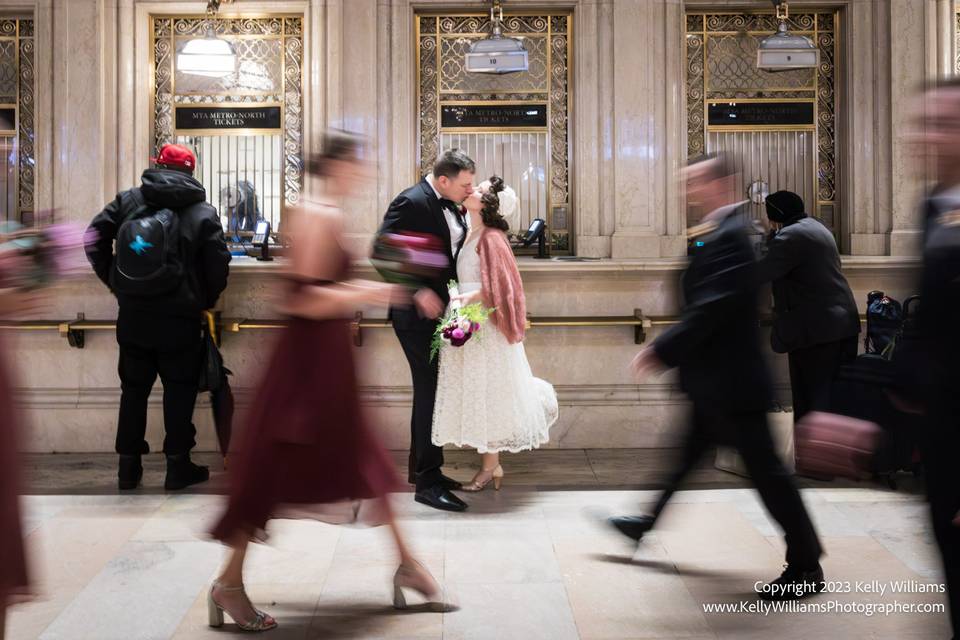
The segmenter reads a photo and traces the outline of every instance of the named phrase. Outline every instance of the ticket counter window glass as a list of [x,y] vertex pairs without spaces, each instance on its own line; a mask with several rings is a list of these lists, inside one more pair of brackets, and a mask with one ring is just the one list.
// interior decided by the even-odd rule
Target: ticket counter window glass
[[777,30],[778,22],[773,12],[691,12],[686,15],[687,154],[693,156],[708,152],[726,152],[740,169],[742,196],[750,199],[749,218],[764,218],[763,194],[787,189],[801,195],[808,212],[819,219],[839,237],[841,228],[840,191],[837,168],[838,96],[836,85],[839,61],[837,54],[839,14],[833,10],[791,12],[787,23],[790,33],[808,37],[819,50],[820,62],[817,68],[771,72],[756,68],[758,43]]
[[529,61],[528,70],[500,75],[468,72],[464,59],[472,44],[489,36],[491,25],[489,14],[424,15],[417,16],[419,133],[419,168],[421,175],[428,173],[439,152],[449,148],[461,148],[476,161],[479,181],[493,174],[501,175],[518,196],[519,213],[511,222],[511,234],[523,233],[535,218],[547,220],[550,254],[572,254],[573,218],[571,207],[569,103],[571,56],[571,15],[567,12],[550,13],[539,11],[504,15],[503,35],[522,40]]
[[[173,17],[155,16],[153,20],[155,81],[154,144],[157,149],[170,140],[191,147],[197,155],[196,177],[205,185],[210,203],[217,209],[228,238],[249,242],[259,221],[268,221],[273,230],[282,231],[284,209],[299,202],[302,189],[302,16],[241,18]],[[215,37],[229,43],[236,60],[232,71],[219,76],[197,74],[177,60],[188,50],[190,41],[211,36]]]
[[31,225],[34,221],[35,152],[34,147],[34,43],[32,19],[0,19],[0,155],[0,219]]

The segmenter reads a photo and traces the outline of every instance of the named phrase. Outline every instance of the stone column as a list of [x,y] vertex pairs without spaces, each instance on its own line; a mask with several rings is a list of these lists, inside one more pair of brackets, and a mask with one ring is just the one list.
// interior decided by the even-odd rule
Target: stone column
[[936,21],[937,45],[937,72],[939,76],[956,75],[956,60],[957,56],[956,37],[957,9],[956,0],[937,0]]
[[924,81],[935,75],[938,69],[936,16],[938,8],[938,0],[890,0],[890,62],[891,66],[890,93],[891,98],[892,226],[890,237],[890,256],[919,254],[921,234],[921,223],[918,203],[923,191],[923,174],[910,170],[917,165],[914,151],[905,139],[917,94]]
[[[668,202],[677,203],[676,196],[668,197],[668,191],[674,190],[677,164],[677,135],[668,136],[669,127],[678,128],[679,122],[675,114],[682,108],[678,98],[679,84],[683,76],[679,63],[681,6],[673,0],[650,2],[643,0],[627,0],[614,3],[612,40],[614,48],[613,74],[617,81],[613,87],[614,137],[612,150],[616,217],[616,228],[612,238],[612,257],[617,258],[644,258],[680,254],[682,238],[668,236]],[[676,227],[676,214],[670,225]]]
[[609,258],[611,254],[610,236],[614,228],[613,193],[612,183],[604,178],[612,164],[613,139],[612,78],[613,43],[609,37],[613,19],[612,1],[603,0],[596,3],[584,3],[574,16],[574,88],[576,100],[572,125],[574,206],[577,213],[576,232],[576,253],[581,256]]
[[849,221],[850,242],[845,249],[854,255],[886,255],[889,251],[889,234],[892,226],[891,155],[890,102],[888,89],[890,81],[890,10],[886,2],[867,3],[853,2],[848,8],[846,28],[841,35],[847,43],[844,53],[846,71],[838,81],[846,85],[847,91],[841,93],[841,123],[846,135],[840,138],[847,141],[838,145],[846,176],[843,180],[842,202],[847,214],[844,218]]
[[54,0],[52,52],[53,60],[53,121],[55,125],[53,141],[53,206],[61,210],[60,218],[86,221],[103,206],[104,162],[104,111],[101,70],[103,57],[99,15],[105,9],[103,0]]

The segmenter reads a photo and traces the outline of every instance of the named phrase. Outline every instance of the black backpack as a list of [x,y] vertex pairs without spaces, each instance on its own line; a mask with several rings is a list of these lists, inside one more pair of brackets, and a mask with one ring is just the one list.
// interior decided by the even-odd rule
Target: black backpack
[[867,297],[867,330],[864,339],[864,353],[881,354],[889,358],[889,352],[893,347],[903,327],[904,316],[901,304],[896,300],[885,295],[883,291],[870,291]]
[[153,209],[144,202],[135,189],[130,193],[139,206],[123,220],[117,232],[114,262],[110,277],[112,290],[118,294],[131,296],[152,297],[168,294],[178,289],[184,278],[184,268],[180,253],[179,224],[178,214],[167,208]]

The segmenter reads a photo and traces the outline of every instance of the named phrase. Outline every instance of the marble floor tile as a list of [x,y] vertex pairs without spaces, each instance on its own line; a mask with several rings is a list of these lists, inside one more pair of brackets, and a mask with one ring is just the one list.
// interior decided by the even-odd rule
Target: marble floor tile
[[445,547],[445,577],[448,582],[462,584],[488,584],[539,583],[560,582],[561,576],[549,530],[544,521],[510,521],[502,520],[494,524],[447,522]]
[[682,579],[661,545],[654,541],[645,541],[645,554],[637,554],[635,545],[630,549],[625,543],[620,553],[602,553],[590,550],[596,547],[596,538],[587,538],[579,541],[570,538],[555,546],[577,628],[582,639],[665,638],[709,637],[712,633]]
[[170,637],[194,601],[196,592],[210,582],[218,563],[218,554],[211,543],[189,542],[166,543],[158,542],[130,542],[124,546],[90,582],[40,636],[42,640],[148,640]]
[[562,583],[540,583],[506,584],[498,582],[489,584],[475,583],[457,585],[461,601],[465,603],[463,609],[454,613],[444,615],[443,636],[444,640],[576,640],[579,636],[577,627],[570,609],[568,595]]

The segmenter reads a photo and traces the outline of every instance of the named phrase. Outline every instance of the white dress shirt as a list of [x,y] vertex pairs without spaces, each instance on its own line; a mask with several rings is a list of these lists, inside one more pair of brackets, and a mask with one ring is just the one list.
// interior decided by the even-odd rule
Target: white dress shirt
[[[456,213],[449,208],[445,207],[443,211],[450,233],[452,251],[456,259],[457,248],[465,233],[464,227],[458,222]],[[438,200],[444,200],[443,196],[438,192],[434,184],[434,178],[432,173],[426,176],[426,180],[433,190]],[[469,226],[469,221],[463,217],[463,224]]]

